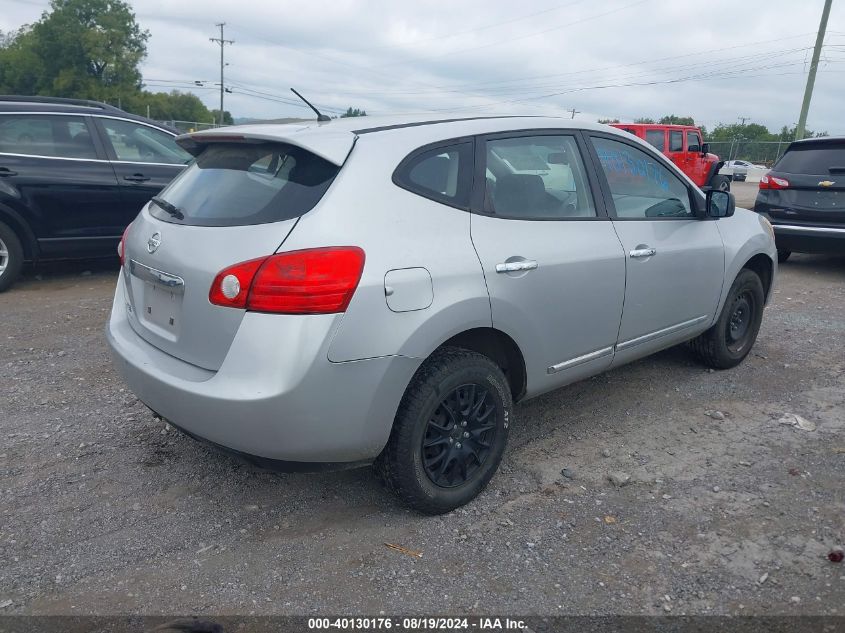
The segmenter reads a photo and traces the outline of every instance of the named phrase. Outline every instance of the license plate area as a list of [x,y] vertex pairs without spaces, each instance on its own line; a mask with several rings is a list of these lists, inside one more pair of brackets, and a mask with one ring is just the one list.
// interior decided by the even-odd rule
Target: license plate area
[[177,340],[181,329],[182,306],[185,286],[183,280],[178,276],[143,265],[133,260],[130,264],[130,271],[139,283],[133,285],[140,286],[141,292],[141,301],[137,301],[136,294],[136,315],[143,325],[162,337],[173,341]]

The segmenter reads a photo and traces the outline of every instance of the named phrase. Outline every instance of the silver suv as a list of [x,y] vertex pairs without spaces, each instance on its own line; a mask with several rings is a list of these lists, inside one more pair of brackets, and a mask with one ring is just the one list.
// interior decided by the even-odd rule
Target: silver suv
[[287,469],[347,468],[372,463],[399,497],[421,512],[444,513],[469,501],[484,488],[501,462],[515,403],[686,341],[707,366],[725,369],[741,363],[755,341],[777,271],[772,227],[759,215],[735,208],[731,193],[710,190],[706,196],[668,160],[643,141],[610,127],[554,118],[510,117],[375,120],[369,117],[302,126],[242,126],[182,136],[179,141],[197,160],[141,211],[120,242],[122,268],[106,334],[128,385],[152,410],[186,433],[266,466]]

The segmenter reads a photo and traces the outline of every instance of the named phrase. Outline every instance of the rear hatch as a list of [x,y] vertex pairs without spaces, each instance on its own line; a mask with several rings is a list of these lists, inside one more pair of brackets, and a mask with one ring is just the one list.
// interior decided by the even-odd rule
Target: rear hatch
[[845,139],[830,139],[822,138],[794,143],[768,174],[769,178],[776,178],[789,183],[782,188],[761,189],[759,201],[764,203],[767,208],[763,208],[773,219],[784,222],[832,225],[845,223]]
[[179,359],[212,371],[220,368],[246,310],[214,305],[208,299],[216,274],[233,264],[268,256],[276,252],[293,229],[299,217],[317,205],[333,181],[355,138],[350,133],[348,147],[334,156],[335,163],[308,150],[300,140],[298,145],[230,134],[185,139],[183,145],[198,158],[142,210],[125,235],[123,272],[128,292],[129,321],[135,332],[150,344]]

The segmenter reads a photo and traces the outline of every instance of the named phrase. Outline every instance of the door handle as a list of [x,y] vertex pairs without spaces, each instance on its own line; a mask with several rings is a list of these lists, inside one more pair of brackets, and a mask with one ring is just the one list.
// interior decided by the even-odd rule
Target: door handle
[[16,176],[17,174],[18,173],[5,167],[0,167],[0,177],[5,177]]
[[538,268],[538,262],[529,260],[523,260],[521,261],[516,261],[496,264],[495,269],[497,273],[502,273],[524,271],[533,270]]
[[650,257],[656,254],[657,250],[654,248],[649,247],[645,248],[638,248],[630,251],[629,256],[632,258],[643,258]]
[[137,173],[130,176],[124,176],[124,180],[137,183],[145,182],[150,180],[150,177],[147,177],[139,173]]

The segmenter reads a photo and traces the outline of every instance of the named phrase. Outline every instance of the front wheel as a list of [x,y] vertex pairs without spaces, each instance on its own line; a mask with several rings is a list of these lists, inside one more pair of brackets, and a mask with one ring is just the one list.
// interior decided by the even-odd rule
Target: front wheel
[[792,253],[790,250],[778,248],[777,251],[777,258],[779,263],[783,263],[790,257]]
[[744,268],[733,282],[718,320],[714,326],[690,342],[691,349],[705,364],[713,368],[724,369],[736,366],[747,356],[756,340],[761,323],[765,298],[762,282],[754,271]]
[[712,189],[722,191],[730,191],[730,180],[727,176],[721,175],[716,175],[711,178],[710,184]]
[[22,269],[24,256],[23,248],[19,239],[16,234],[9,226],[4,223],[0,222],[0,293],[9,288],[19,276]]
[[377,470],[387,485],[407,504],[418,511],[429,514],[441,514],[466,504],[483,490],[498,468],[506,445],[513,404],[509,386],[500,368],[487,357],[472,351],[456,348],[445,348],[432,355],[418,370],[403,396],[388,443],[376,463]]

